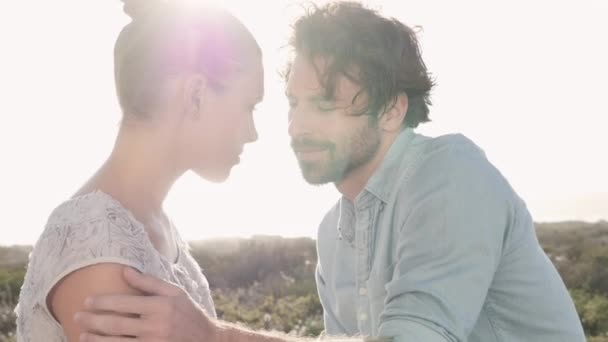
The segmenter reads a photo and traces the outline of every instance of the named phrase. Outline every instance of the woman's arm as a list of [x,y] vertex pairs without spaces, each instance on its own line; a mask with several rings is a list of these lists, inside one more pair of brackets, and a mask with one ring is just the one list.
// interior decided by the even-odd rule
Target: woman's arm
[[[119,294],[125,294],[140,295],[144,293],[133,288],[126,283],[122,275],[122,271],[125,266],[117,263],[101,263],[79,269],[69,274],[62,279],[57,284],[47,297],[47,302],[50,312],[60,323],[69,342],[78,342],[82,331],[75,321],[73,316],[78,312],[84,310],[84,304],[87,297],[96,295]],[[137,324],[136,319],[129,323]],[[103,313],[101,310],[96,313]]]

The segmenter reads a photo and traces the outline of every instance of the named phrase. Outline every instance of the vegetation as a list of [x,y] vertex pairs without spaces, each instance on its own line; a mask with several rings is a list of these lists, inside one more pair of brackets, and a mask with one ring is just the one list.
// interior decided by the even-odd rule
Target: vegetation
[[[250,239],[209,240],[191,243],[191,254],[203,268],[211,286],[218,316],[227,321],[240,323],[256,329],[276,330],[300,336],[317,336],[322,330],[322,309],[317,296],[314,281],[314,269],[316,262],[315,242],[308,238],[288,239],[277,237],[255,237]],[[575,222],[537,224],[537,235],[545,251],[557,268],[569,289],[590,342],[608,342],[608,222],[589,223]],[[0,342],[14,342],[15,317],[13,312],[23,278],[29,247],[0,247]]]

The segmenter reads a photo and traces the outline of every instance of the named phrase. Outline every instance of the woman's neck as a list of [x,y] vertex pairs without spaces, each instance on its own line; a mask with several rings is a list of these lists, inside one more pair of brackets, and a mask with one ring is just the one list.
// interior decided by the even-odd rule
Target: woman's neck
[[163,203],[170,189],[174,183],[184,171],[180,170],[175,159],[175,154],[171,152],[171,145],[166,136],[161,130],[149,127],[131,126],[123,126],[120,130],[113,150],[110,156],[86,188],[102,190],[118,200],[142,220],[163,217]]

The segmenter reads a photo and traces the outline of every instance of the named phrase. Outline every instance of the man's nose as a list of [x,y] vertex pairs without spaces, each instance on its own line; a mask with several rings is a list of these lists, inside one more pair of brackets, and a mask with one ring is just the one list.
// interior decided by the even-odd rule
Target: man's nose
[[301,107],[291,108],[289,115],[288,130],[289,136],[294,139],[308,135],[312,134],[312,125],[311,116],[306,114],[304,110],[303,111]]

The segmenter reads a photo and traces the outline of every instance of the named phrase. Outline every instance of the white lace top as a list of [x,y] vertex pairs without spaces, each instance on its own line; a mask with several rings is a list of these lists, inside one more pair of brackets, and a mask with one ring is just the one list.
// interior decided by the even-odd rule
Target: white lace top
[[100,190],[68,200],[53,211],[43,232],[32,251],[16,311],[17,315],[17,341],[22,342],[59,342],[67,341],[61,326],[50,313],[46,303],[47,296],[56,283],[70,273],[78,269],[95,264],[108,262],[128,265],[140,271],[180,285],[210,316],[216,316],[207,281],[199,266],[189,253],[187,246],[174,229],[173,231],[178,242],[179,257],[175,263],[169,261],[154,248],[142,224],[136,220],[132,214],[117,201]]

